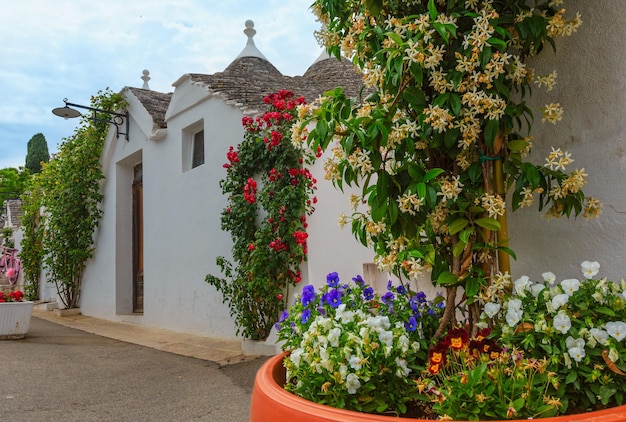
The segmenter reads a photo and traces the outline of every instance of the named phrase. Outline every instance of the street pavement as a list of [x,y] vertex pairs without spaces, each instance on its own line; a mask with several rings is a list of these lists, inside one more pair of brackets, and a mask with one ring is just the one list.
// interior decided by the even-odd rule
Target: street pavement
[[[213,348],[205,337],[183,336],[183,340],[162,330],[153,331],[139,327],[77,316],[73,319],[57,319],[49,316],[50,312],[35,312],[26,338],[19,340],[0,340],[0,422],[101,421],[184,421],[246,422],[249,417],[250,399],[256,371],[267,358],[243,355],[239,349],[229,351],[217,340]],[[130,331],[138,341],[119,341]],[[141,344],[148,338],[157,338],[152,348]],[[99,329],[89,330],[70,328],[76,324]],[[107,337],[95,334],[99,330],[107,333]],[[216,355],[211,349],[221,352]]]

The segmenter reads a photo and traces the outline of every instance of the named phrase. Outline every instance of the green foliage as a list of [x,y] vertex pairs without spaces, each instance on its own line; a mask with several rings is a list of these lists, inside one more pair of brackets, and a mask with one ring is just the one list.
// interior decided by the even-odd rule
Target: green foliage
[[246,131],[243,141],[237,148],[231,147],[227,155],[229,162],[223,166],[227,169],[227,177],[221,181],[222,192],[228,197],[228,207],[222,212],[221,225],[222,229],[230,232],[233,240],[233,264],[223,257],[217,257],[217,263],[225,277],[207,276],[206,281],[222,293],[224,302],[228,304],[237,326],[237,332],[250,339],[259,340],[267,338],[280,311],[284,310],[288,287],[301,281],[300,265],[306,258],[306,216],[312,214],[315,198],[311,199],[315,182],[310,173],[303,165],[313,159],[308,152],[292,144],[291,128],[298,103],[303,104],[304,98],[295,98],[292,92],[280,91],[265,98],[265,102],[271,106],[271,110],[255,120],[244,116],[243,121]]
[[2,237],[3,241],[2,240],[2,245],[8,247],[13,247],[13,238],[12,240],[13,233],[13,229],[10,227],[3,227],[1,233]]
[[[583,215],[591,219],[600,213],[600,203],[582,192],[587,177],[583,170],[567,171],[572,160],[568,152],[553,149],[543,166],[526,161],[532,146],[531,127],[534,112],[525,104],[532,83],[552,89],[553,75],[535,75],[524,61],[542,51],[546,43],[553,45],[553,38],[574,33],[581,20],[577,17],[567,22],[562,14],[566,11],[549,0],[534,1],[532,9],[524,2],[433,0],[405,2],[369,0],[316,0],[312,8],[326,27],[321,36],[332,55],[349,57],[360,70],[369,96],[364,99],[350,99],[338,88],[326,93],[320,102],[308,107],[300,127],[316,122],[309,138],[312,145],[327,149],[332,145],[334,151],[324,167],[336,186],[354,185],[362,187],[361,206],[344,219],[360,242],[374,249],[379,270],[415,280],[426,270],[431,270],[432,280],[450,289],[463,287],[470,307],[468,318],[472,325],[479,315],[477,292],[497,274],[502,257],[512,253],[502,229],[506,220],[507,189],[512,209],[530,206],[537,197],[539,208],[552,217]],[[555,124],[563,113],[557,103],[542,107],[543,119]],[[455,304],[451,301],[441,328],[453,317]]]
[[29,170],[31,174],[41,173],[41,162],[47,163],[49,161],[50,157],[46,140],[42,133],[36,133],[29,141],[27,147],[27,153],[25,161],[25,167]]
[[41,211],[42,191],[40,183],[40,176],[34,174],[30,181],[29,187],[22,197],[24,215],[21,220],[21,226],[23,233],[23,237],[21,243],[21,248],[20,257],[24,274],[24,288],[26,296],[29,300],[36,300],[39,296],[39,289],[44,256],[43,243],[43,239],[45,228],[45,218]]
[[286,389],[304,398],[330,406],[363,412],[396,415],[404,415],[413,401],[425,398],[417,388],[415,381],[426,367],[428,359],[427,349],[443,311],[442,298],[428,302],[425,294],[412,292],[401,285],[393,286],[390,281],[386,294],[380,296],[358,276],[348,283],[341,283],[337,273],[329,273],[324,286],[317,292],[313,285],[304,286],[303,292],[289,309],[282,314],[277,325],[279,340],[284,341],[282,348],[290,353],[283,362],[287,372]]
[[20,167],[19,169],[11,168],[0,169],[0,206],[5,200],[18,199],[24,191],[29,179],[30,175],[28,171]]
[[598,263],[585,261],[581,264],[586,280],[566,279],[555,285],[554,273],[544,272],[544,280],[534,281],[524,276],[514,282],[512,294],[491,294],[486,297],[489,302],[501,307],[501,311],[490,317],[484,316],[486,322],[494,327],[494,334],[505,346],[523,351],[526,357],[538,360],[547,359],[546,370],[556,378],[548,393],[560,400],[560,411],[574,410],[581,411],[624,404],[626,395],[626,281],[615,282],[595,278],[599,268]]
[[[55,159],[44,165],[39,182],[43,192],[41,203],[45,210],[45,218],[46,228],[43,239],[44,262],[47,269],[50,281],[55,283],[61,299],[66,307],[74,308],[79,306],[82,276],[86,262],[93,256],[93,236],[102,213],[99,205],[102,199],[99,186],[103,176],[99,160],[108,127],[108,116],[103,115],[98,122],[84,117],[72,136],[64,140]],[[126,106],[122,96],[111,92],[108,89],[91,98],[91,107],[112,111]]]
[[490,334],[489,330],[482,330],[472,339],[466,330],[457,328],[449,331],[444,340],[431,349],[428,376],[417,381],[418,385],[434,403],[433,409],[440,415],[457,420],[482,420],[531,419],[553,416],[559,411],[560,401],[547,394],[549,387],[558,382],[555,375],[547,370],[548,363],[546,359],[539,359],[525,357],[515,349],[503,349],[494,339],[486,337]]

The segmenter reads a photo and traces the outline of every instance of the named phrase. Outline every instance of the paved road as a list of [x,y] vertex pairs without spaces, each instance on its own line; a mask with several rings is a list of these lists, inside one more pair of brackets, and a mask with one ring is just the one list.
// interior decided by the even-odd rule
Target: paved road
[[243,422],[248,420],[250,397],[256,371],[266,358],[225,366],[211,362],[168,353],[91,334],[59,325],[33,317],[27,338],[20,340],[0,340],[0,422],[95,421],[188,421]]

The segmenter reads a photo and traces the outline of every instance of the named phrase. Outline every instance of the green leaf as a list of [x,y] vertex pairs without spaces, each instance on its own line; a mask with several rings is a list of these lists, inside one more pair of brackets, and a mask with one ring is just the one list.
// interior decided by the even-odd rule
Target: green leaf
[[615,317],[616,315],[616,314],[612,309],[605,307],[599,307],[595,309],[597,312],[608,316]]
[[460,232],[462,233],[459,234],[459,239],[463,242],[467,244],[469,241],[471,235],[474,231],[474,227],[470,227]]
[[461,240],[459,240],[455,245],[453,248],[453,256],[457,257],[461,255],[467,245],[467,243]]
[[466,296],[471,297],[475,296],[479,293],[481,285],[479,279],[473,278],[467,280],[465,288]]
[[455,285],[458,281],[458,277],[453,273],[449,271],[443,271],[439,276],[437,280],[437,284],[439,285],[446,286],[451,286]]
[[429,0],[428,5],[428,9],[431,21],[435,21],[438,15],[438,14],[434,0]]
[[450,107],[453,112],[455,116],[459,116],[462,106],[461,100],[458,94],[452,93],[449,100],[450,102]]
[[433,25],[437,31],[441,36],[446,44],[449,44],[449,37],[446,26],[442,23],[438,22],[433,22]]
[[522,139],[516,139],[518,140],[514,140],[507,142],[507,147],[510,151],[519,152],[523,150],[528,147],[529,143],[526,141]]
[[506,42],[498,38],[489,38],[486,42],[495,47],[502,52],[507,50],[508,47]]
[[488,147],[492,150],[497,135],[499,130],[499,120],[493,120],[489,119],[485,125],[484,134],[485,142]]
[[414,86],[409,86],[402,93],[404,100],[408,102],[415,110],[421,113],[426,106],[426,98],[424,92],[420,89]]
[[515,252],[511,249],[507,247],[500,246],[499,248],[498,246],[498,250],[501,250],[505,252],[509,255],[514,259],[516,260],[516,256]]
[[566,384],[570,384],[574,382],[577,378],[578,376],[577,372],[573,371],[571,372],[569,372],[566,378]]
[[452,222],[449,226],[449,235],[453,235],[459,232],[465,228],[469,223],[469,220],[462,218],[461,218]]
[[535,188],[539,186],[541,182],[541,176],[537,167],[529,163],[525,163],[525,164],[522,168],[527,180],[528,180],[533,188]]
[[491,218],[481,218],[476,220],[475,219],[475,224],[491,231],[499,231],[501,227],[499,222],[498,221]]
[[428,171],[424,177],[424,182],[427,182],[434,179],[438,176],[444,172],[444,170],[440,168],[433,168]]
[[421,199],[425,197],[426,195],[426,184],[422,182],[421,182],[417,184],[417,193],[419,198]]

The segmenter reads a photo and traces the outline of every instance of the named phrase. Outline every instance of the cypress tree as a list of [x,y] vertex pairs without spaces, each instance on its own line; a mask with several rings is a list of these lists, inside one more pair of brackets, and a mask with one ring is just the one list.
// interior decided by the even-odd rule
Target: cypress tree
[[48,162],[50,157],[46,140],[42,133],[37,133],[29,140],[27,148],[27,154],[25,163],[25,167],[30,171],[30,174],[35,174],[41,172],[41,162]]

